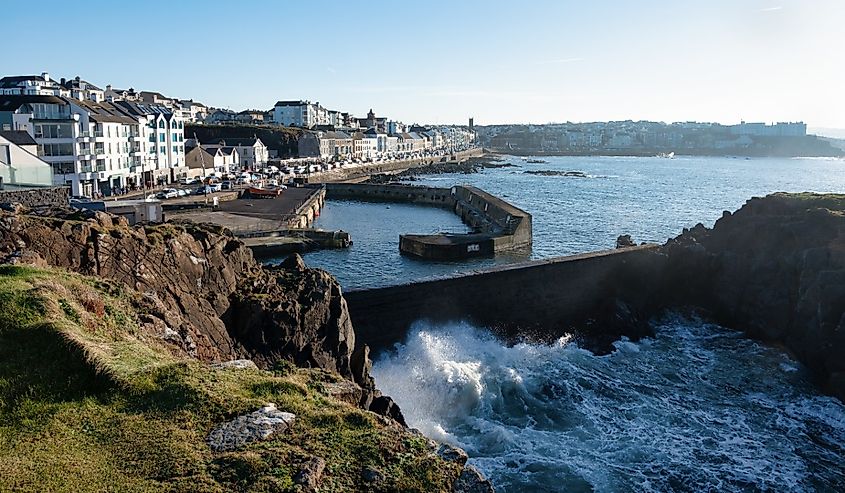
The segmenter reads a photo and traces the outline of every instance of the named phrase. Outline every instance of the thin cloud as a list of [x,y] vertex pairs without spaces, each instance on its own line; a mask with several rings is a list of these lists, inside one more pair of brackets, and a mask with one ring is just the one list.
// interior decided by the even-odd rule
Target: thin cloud
[[760,9],[759,12],[771,12],[778,11],[783,9],[783,6],[773,6],[775,7],[771,7]]
[[331,73],[334,74],[336,74],[337,73],[335,69],[331,67],[326,67],[326,70]]

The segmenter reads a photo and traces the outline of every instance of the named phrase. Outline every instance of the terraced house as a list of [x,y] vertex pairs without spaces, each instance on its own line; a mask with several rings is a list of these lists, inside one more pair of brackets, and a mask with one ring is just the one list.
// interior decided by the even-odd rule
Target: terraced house
[[161,105],[125,101],[97,102],[88,99],[30,94],[0,95],[0,130],[24,130],[35,139],[39,156],[53,167],[53,184],[70,186],[73,194],[87,196],[110,195],[121,189],[141,185],[143,180],[148,184],[167,183],[180,178],[186,171],[184,155],[184,124],[180,116]]

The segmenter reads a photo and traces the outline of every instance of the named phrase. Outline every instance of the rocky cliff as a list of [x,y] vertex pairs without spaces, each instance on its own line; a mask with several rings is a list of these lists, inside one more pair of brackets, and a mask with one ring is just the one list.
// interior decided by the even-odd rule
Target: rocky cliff
[[254,260],[251,251],[240,242],[219,228],[189,223],[172,223],[143,227],[131,227],[121,218],[100,213],[53,209],[39,213],[14,206],[0,213],[0,261],[65,268],[79,273],[117,281],[140,293],[141,321],[158,333],[165,334],[178,350],[207,362],[249,358],[264,368],[271,368],[285,359],[299,366],[319,368],[338,374],[360,385],[362,406],[369,406],[375,391],[364,347],[354,354],[355,336],[339,284],[329,273],[306,268],[301,262],[266,269]]
[[699,225],[668,242],[662,249],[668,260],[660,304],[664,307],[686,305],[704,308],[721,324],[744,331],[752,337],[783,345],[811,370],[825,390],[845,401],[845,258],[845,195],[775,194],[762,198],[753,198],[734,214],[726,212],[711,230]]

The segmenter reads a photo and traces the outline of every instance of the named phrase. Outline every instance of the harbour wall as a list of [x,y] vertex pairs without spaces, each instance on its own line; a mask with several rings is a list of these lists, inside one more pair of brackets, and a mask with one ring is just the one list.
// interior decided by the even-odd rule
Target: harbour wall
[[389,184],[384,185],[374,184],[348,183],[325,183],[324,185],[327,199],[348,199],[383,202],[410,203],[443,207],[449,209],[454,209],[455,202],[450,189],[433,187]]
[[69,202],[70,194],[70,187],[61,187],[53,187],[22,189],[13,190],[15,189],[0,190],[0,203],[19,203],[26,206],[31,207],[50,205],[55,206],[67,207]]
[[349,291],[345,295],[359,345],[368,344],[376,353],[403,341],[413,322],[446,322],[463,320],[488,327],[507,339],[535,337],[539,340],[550,340],[572,332],[591,335],[593,344],[599,351],[623,334],[633,338],[646,334],[638,331],[647,330],[646,320],[639,320],[639,313],[648,313],[653,294],[660,284],[666,261],[655,244],[604,251],[510,265],[454,277],[381,288]]
[[456,186],[447,188],[394,184],[327,183],[322,185],[326,191],[326,197],[330,199],[352,199],[370,201],[407,203],[441,207],[452,211],[474,230],[474,234],[438,234],[430,235],[408,234],[400,235],[400,249],[402,253],[428,259],[457,259],[493,255],[498,252],[527,249],[532,246],[532,220],[531,215],[497,197],[475,187],[467,186]]
[[476,148],[441,157],[427,157],[379,163],[371,163],[351,168],[343,168],[319,173],[307,178],[310,183],[325,182],[361,181],[375,174],[394,173],[408,169],[440,162],[449,162],[462,161],[474,157],[481,157],[484,153],[481,148]]

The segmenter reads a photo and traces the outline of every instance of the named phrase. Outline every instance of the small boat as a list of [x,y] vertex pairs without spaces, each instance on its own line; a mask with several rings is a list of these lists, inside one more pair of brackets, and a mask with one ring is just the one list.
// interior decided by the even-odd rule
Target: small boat
[[275,197],[281,194],[282,189],[276,188],[271,188],[250,187],[246,190],[250,196],[257,197]]

